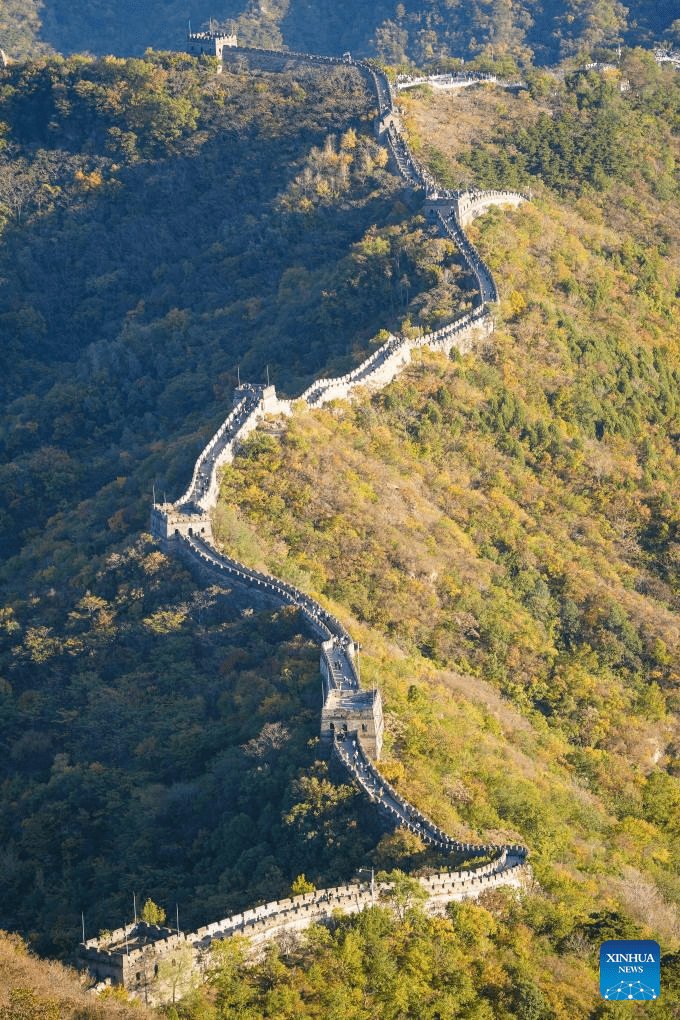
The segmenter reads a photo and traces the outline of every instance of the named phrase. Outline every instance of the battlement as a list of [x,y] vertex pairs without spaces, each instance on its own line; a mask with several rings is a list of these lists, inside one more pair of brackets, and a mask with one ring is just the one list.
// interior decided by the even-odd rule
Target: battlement
[[233,48],[238,46],[236,34],[227,34],[219,32],[206,31],[202,32],[188,33],[186,51],[193,56],[208,55],[222,59],[225,48]]
[[91,939],[81,944],[78,951],[78,963],[81,968],[86,968],[96,981],[116,985],[121,985],[129,990],[139,989],[141,982],[148,980],[152,974],[155,979],[159,972],[158,961],[164,959],[176,948],[186,942],[185,936],[173,929],[137,921],[98,938]]
[[[166,550],[184,559],[202,578],[246,591],[255,603],[295,606],[320,641],[322,686],[321,741],[391,825],[405,827],[429,845],[463,858],[480,858],[480,866],[423,879],[431,911],[451,900],[477,896],[496,885],[520,886],[528,873],[526,848],[516,845],[499,846],[462,843],[446,833],[401,796],[378,771],[384,725],[380,691],[360,689],[356,647],[344,626],[321,603],[288,582],[249,567],[221,553],[214,545],[209,514],[218,496],[218,469],[232,460],[237,449],[266,415],[292,415],[292,401],[278,399],[274,387],[243,383],[236,389],[232,411],[198,456],[189,488],[176,503],[153,504],[150,531]],[[337,399],[350,399],[362,390],[376,390],[386,385],[409,363],[413,349],[425,347],[448,354],[455,348],[465,352],[495,327],[487,303],[499,299],[493,276],[463,231],[464,224],[493,204],[519,205],[527,196],[505,191],[440,194],[428,172],[416,162],[401,132],[392,89],[383,71],[368,63],[344,58],[238,48],[236,37],[211,32],[188,33],[188,53],[222,56],[237,67],[246,57],[254,67],[282,70],[297,62],[324,65],[352,64],[374,87],[378,102],[377,132],[388,148],[393,167],[411,189],[424,189],[430,199],[425,210],[445,235],[453,239],[478,286],[477,308],[435,331],[418,338],[391,336],[356,369],[339,378],[317,380],[297,400],[310,409]],[[255,946],[284,931],[296,931],[331,918],[334,910],[355,913],[373,902],[375,892],[389,894],[388,884],[373,888],[351,884],[260,905],[187,934],[139,922],[80,945],[79,962],[98,981],[121,985],[151,1005],[181,997],[193,971],[204,966],[204,956],[212,941],[242,934]]]
[[[286,582],[253,569],[222,554],[213,545],[209,516],[218,496],[218,469],[232,460],[237,448],[267,414],[293,414],[292,402],[278,399],[274,387],[243,383],[235,391],[233,409],[197,459],[190,488],[176,503],[153,507],[152,533],[203,577],[248,592],[256,605],[281,604],[296,606],[321,643],[320,668],[322,682],[321,747],[335,752],[359,785],[399,825],[404,824],[429,842],[451,849],[461,847],[399,797],[381,778],[371,761],[380,759],[384,726],[381,693],[361,690],[354,659],[355,647],[346,629],[313,598]],[[391,85],[381,69],[360,61],[354,65],[374,85],[378,101],[378,128],[389,148],[395,169],[411,186],[425,189],[429,199],[424,210],[456,244],[479,289],[476,309],[432,333],[417,338],[392,336],[355,369],[343,376],[316,380],[297,400],[312,409],[337,399],[352,399],[359,391],[380,389],[397,376],[410,361],[413,349],[425,347],[448,354],[455,348],[463,353],[495,326],[487,305],[499,299],[493,276],[463,230],[463,224],[493,204],[517,205],[527,200],[525,195],[507,191],[438,192],[433,179],[414,159],[401,133]],[[326,64],[349,64],[352,60],[276,51],[233,49],[231,58],[253,54],[258,66],[268,66],[269,57],[286,65],[289,60]],[[348,739],[358,746],[365,761],[360,771],[359,750],[352,756],[342,749]],[[370,772],[372,787],[365,786]],[[201,40],[212,35],[200,32]]]
[[366,753],[374,759],[379,760],[382,747],[384,727],[382,700],[379,690],[360,690],[348,692],[337,688],[330,688],[324,699],[321,720],[321,744],[326,746],[338,737],[356,735]]
[[[338,909],[346,914],[358,913],[380,899],[388,899],[392,888],[390,882],[346,884],[265,903],[184,934],[158,928],[159,936],[128,950],[109,938],[91,940],[79,946],[78,965],[87,970],[101,983],[122,985],[149,1005],[156,1005],[180,997],[191,982],[191,972],[202,969],[211,943],[237,936],[246,937],[252,947],[257,947],[284,932],[298,933],[311,925],[328,923]],[[507,847],[493,854],[494,848],[480,848],[493,858],[487,863],[475,868],[441,872],[419,880],[426,895],[425,908],[430,913],[439,913],[449,901],[477,897],[485,891],[500,885],[521,887],[529,875],[523,847]],[[123,929],[130,941],[140,923]]]
[[154,505],[152,509],[151,522],[151,535],[160,542],[167,552],[169,543],[176,541],[180,537],[201,537],[208,541],[212,539],[211,523],[209,514],[202,512],[186,512],[173,504],[167,503]]

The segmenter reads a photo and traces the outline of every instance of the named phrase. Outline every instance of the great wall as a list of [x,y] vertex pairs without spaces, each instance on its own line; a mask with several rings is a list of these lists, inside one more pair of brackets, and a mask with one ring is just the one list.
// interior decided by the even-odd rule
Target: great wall
[[[225,587],[258,608],[293,606],[319,642],[323,701],[321,716],[321,749],[333,758],[391,827],[404,827],[426,844],[461,860],[486,859],[486,863],[419,879],[426,896],[426,908],[434,912],[450,901],[475,896],[498,885],[521,887],[529,873],[526,848],[518,845],[465,844],[449,836],[407,801],[381,775],[375,763],[380,759],[383,735],[382,699],[379,690],[361,690],[356,663],[357,647],[343,625],[316,600],[293,585],[234,560],[218,550],[212,533],[211,514],[219,494],[219,472],[266,416],[285,416],[383,388],[403,370],[415,349],[466,353],[495,328],[490,304],[498,301],[498,291],[491,271],[465,233],[467,223],[494,205],[515,207],[528,200],[528,195],[504,191],[443,192],[427,171],[416,161],[403,135],[392,86],[382,69],[346,54],[340,58],[238,47],[235,38],[200,32],[188,37],[188,52],[216,55],[232,70],[282,71],[308,64],[352,67],[377,94],[376,135],[388,151],[391,168],[415,194],[423,195],[423,212],[432,225],[455,243],[476,287],[473,310],[434,332],[414,338],[392,336],[353,371],[341,377],[318,379],[294,401],[278,398],[274,386],[241,385],[236,389],[233,409],[197,459],[189,488],[175,503],[153,504],[150,531],[166,553],[180,558],[202,581]],[[78,953],[79,966],[88,970],[97,988],[116,983],[152,1004],[179,996],[194,971],[205,966],[211,942],[242,934],[254,945],[332,918],[333,912],[355,913],[370,905],[378,895],[389,894],[389,883],[369,883],[320,890],[258,906],[188,933],[135,921],[113,933],[81,943]],[[465,76],[465,86],[482,80]]]

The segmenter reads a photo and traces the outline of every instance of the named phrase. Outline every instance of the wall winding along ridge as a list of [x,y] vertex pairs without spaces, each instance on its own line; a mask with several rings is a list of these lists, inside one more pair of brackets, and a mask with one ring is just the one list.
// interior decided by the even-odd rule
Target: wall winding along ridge
[[[356,647],[345,627],[312,597],[287,582],[251,568],[219,552],[213,540],[209,513],[218,499],[218,469],[232,461],[237,449],[267,414],[292,415],[294,402],[278,399],[273,386],[242,385],[236,390],[233,410],[198,457],[188,489],[175,503],[154,504],[150,529],[165,550],[186,562],[201,578],[246,593],[250,602],[262,606],[295,606],[319,641],[323,697],[321,720],[322,745],[341,764],[357,786],[392,825],[405,827],[428,845],[463,858],[487,858],[489,862],[464,871],[448,872],[423,880],[431,910],[452,899],[474,896],[498,884],[520,886],[528,871],[526,848],[518,845],[502,846],[460,843],[411,805],[382,777],[374,761],[379,760],[384,729],[380,691],[361,691],[355,660]],[[355,66],[376,93],[378,108],[376,132],[388,149],[392,166],[411,189],[424,192],[424,211],[445,235],[454,240],[477,286],[476,308],[442,328],[416,339],[392,336],[353,371],[341,377],[317,379],[295,402],[315,409],[334,399],[352,399],[360,391],[374,391],[390,383],[409,362],[413,349],[423,347],[449,354],[454,348],[464,354],[480,338],[492,332],[494,324],[489,304],[499,299],[492,273],[464,233],[464,224],[493,204],[517,206],[528,197],[514,192],[440,192],[430,174],[416,162],[403,135],[390,81],[380,68],[351,59],[231,47],[223,50],[224,61],[232,66],[281,70],[300,63]],[[161,1001],[159,965],[182,947],[190,947],[191,969],[199,965],[211,941],[242,933],[255,943],[329,917],[334,909],[356,912],[372,902],[374,889],[354,884],[265,904],[187,934],[137,923],[115,933],[104,943],[96,938],[80,945],[80,961],[100,981],[112,981],[143,994],[148,1001]]]
[[[124,986],[128,991],[153,1005],[180,998],[189,988],[193,973],[205,970],[212,942],[238,936],[244,937],[256,948],[281,935],[299,933],[313,923],[327,924],[338,910],[346,914],[358,913],[391,893],[392,883],[371,881],[334,887],[266,903],[187,933],[137,921],[109,934],[104,945],[100,938],[81,943],[79,954],[80,964],[97,979],[96,991],[114,983]],[[426,909],[435,914],[450,902],[477,897],[486,891],[501,886],[521,888],[529,870],[521,853],[508,848],[487,864],[474,869],[443,872],[418,880],[427,896]]]

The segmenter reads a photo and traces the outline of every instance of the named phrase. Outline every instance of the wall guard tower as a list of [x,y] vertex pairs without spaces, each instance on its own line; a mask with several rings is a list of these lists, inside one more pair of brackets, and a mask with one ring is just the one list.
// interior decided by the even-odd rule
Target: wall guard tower
[[238,46],[236,34],[227,35],[221,32],[193,32],[189,31],[187,37],[187,53],[196,56],[204,55],[215,56],[221,60],[224,48],[232,48]]

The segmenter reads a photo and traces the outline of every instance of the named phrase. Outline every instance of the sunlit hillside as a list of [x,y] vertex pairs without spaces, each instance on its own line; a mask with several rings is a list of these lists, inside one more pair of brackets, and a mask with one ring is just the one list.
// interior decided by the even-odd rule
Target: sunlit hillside
[[[535,882],[521,901],[501,893],[432,923],[415,914],[371,914],[299,945],[275,947],[256,970],[226,949],[210,990],[182,1007],[185,1016],[534,1017],[619,1017],[595,998],[596,950],[605,936],[658,938],[670,971],[677,972],[680,927],[679,466],[680,77],[641,52],[627,52],[620,70],[561,76],[528,70],[522,91],[483,86],[446,96],[424,89],[400,99],[414,149],[445,185],[510,186],[531,192],[530,204],[489,213],[469,229],[500,285],[496,332],[464,357],[421,356],[381,393],[271,423],[253,436],[224,476],[215,529],[228,552],[299,584],[333,609],[361,644],[362,681],[382,687],[387,714],[384,772],[410,800],[457,836],[528,844]],[[228,411],[234,383],[270,372],[280,392],[293,397],[317,375],[346,372],[389,330],[415,335],[471,307],[470,281],[453,246],[419,215],[420,197],[404,191],[372,133],[373,99],[352,67],[257,77],[218,74],[214,62],[150,53],[142,60],[69,58],[9,67],[0,81],[2,218],[0,322],[11,342],[4,349],[0,526],[3,544],[0,681],[2,926],[23,932],[42,953],[69,955],[86,920],[89,933],[128,920],[134,895],[152,897],[191,926],[286,892],[301,871],[318,886],[351,878],[359,868],[432,865],[414,840],[382,836],[369,805],[318,761],[319,654],[293,612],[258,614],[197,583],[144,536],[153,489],[175,498],[186,484],[195,455]],[[27,1010],[59,1010],[29,983]],[[678,1016],[670,992],[657,1016]],[[2,1020],[16,1003],[0,1001]]]
[[[536,876],[573,918],[596,906],[624,912],[672,944],[678,939],[679,685],[678,596],[678,302],[677,135],[666,120],[651,113],[655,103],[677,103],[677,84],[642,62],[635,88],[623,94],[597,77],[514,96],[490,90],[442,99],[427,92],[408,101],[412,133],[435,169],[456,179],[487,158],[489,183],[496,183],[504,167],[534,185],[533,202],[513,212],[494,211],[475,223],[470,233],[495,270],[502,294],[496,333],[465,358],[418,357],[403,377],[377,396],[295,418],[280,438],[256,435],[224,477],[219,524],[225,547],[303,585],[331,603],[361,640],[363,681],[382,685],[388,710],[389,775],[452,832],[497,838],[522,837],[533,848]],[[608,125],[599,153],[620,144],[622,127],[639,161],[627,180],[587,178],[562,160],[563,185],[549,189],[521,162],[548,109],[554,126],[580,103],[595,125]],[[551,139],[541,157],[550,167]],[[484,145],[470,149],[472,134]]]
[[113,994],[108,998],[95,1000],[92,995],[87,993],[84,978],[61,964],[41,961],[31,954],[25,942],[16,936],[0,931],[0,1019],[5,1020],[147,1020],[152,1014],[137,1003],[134,1007],[126,1001],[126,997]]

